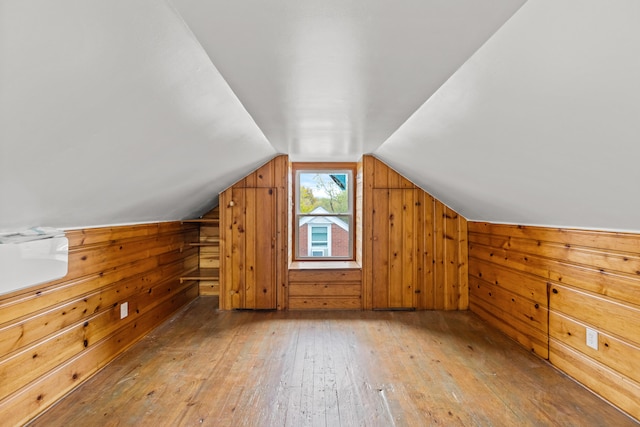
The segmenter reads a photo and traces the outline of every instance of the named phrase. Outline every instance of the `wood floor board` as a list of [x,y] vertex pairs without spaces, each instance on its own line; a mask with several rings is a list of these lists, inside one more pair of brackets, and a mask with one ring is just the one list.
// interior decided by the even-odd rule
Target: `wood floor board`
[[334,312],[328,311],[306,312],[221,312],[215,309],[211,297],[200,297],[34,421],[32,426],[191,426],[412,426],[416,425],[477,426],[631,426],[639,424],[585,389],[469,312]]

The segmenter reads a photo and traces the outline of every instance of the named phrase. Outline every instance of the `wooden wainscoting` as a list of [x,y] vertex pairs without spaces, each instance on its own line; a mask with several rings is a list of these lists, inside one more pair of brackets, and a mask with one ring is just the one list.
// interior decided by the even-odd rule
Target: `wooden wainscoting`
[[[180,280],[181,273],[198,265],[198,250],[186,244],[198,238],[198,226],[172,222],[130,226],[99,228],[69,231],[69,273],[62,279],[0,296],[0,418],[4,425],[20,425],[35,416],[92,375],[176,311],[199,295],[197,282]],[[121,305],[128,302],[128,317],[120,319]]]
[[338,261],[328,262],[295,262],[289,272],[289,310],[302,310],[306,309],[315,310],[362,310],[362,269],[353,262],[342,262]]
[[[640,418],[640,307],[640,235],[636,234],[479,223],[469,223],[470,287],[470,306],[473,311],[527,348],[544,358],[595,392],[635,417]],[[598,332],[598,350],[586,345],[586,328]]]

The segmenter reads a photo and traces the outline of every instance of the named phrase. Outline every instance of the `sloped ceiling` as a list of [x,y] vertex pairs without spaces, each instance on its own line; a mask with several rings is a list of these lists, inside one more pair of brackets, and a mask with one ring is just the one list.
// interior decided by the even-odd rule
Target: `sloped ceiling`
[[276,152],[234,94],[182,19],[168,2],[153,0],[76,1],[72,0],[0,0],[0,230],[40,225],[70,227],[179,219],[199,214],[214,202],[218,192],[273,156]]
[[381,144],[463,64],[522,4],[525,0],[402,0],[324,0],[320,1],[262,0],[213,1],[209,0],[172,0],[175,5],[222,74],[273,146],[280,152],[287,153],[292,161],[357,161],[363,154],[372,152]]
[[640,110],[639,3],[635,0],[536,0],[521,6],[525,0],[404,0],[303,1],[291,0],[135,0],[88,1],[0,0],[0,230],[36,225],[70,227],[180,219],[202,214],[215,203],[217,193],[279,152],[296,161],[353,161],[371,152],[472,220],[640,231],[640,201],[635,195],[640,176],[634,161],[640,153]]
[[640,2],[633,0],[538,0],[528,2],[417,111],[375,154],[470,219],[512,223],[635,231],[640,230],[640,63]]

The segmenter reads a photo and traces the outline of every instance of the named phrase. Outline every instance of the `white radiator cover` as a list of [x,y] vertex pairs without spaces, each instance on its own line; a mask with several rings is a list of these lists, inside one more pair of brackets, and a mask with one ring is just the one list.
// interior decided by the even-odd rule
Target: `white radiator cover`
[[9,244],[0,244],[0,295],[17,290],[64,277],[68,271],[68,250],[69,246],[67,237],[57,237],[21,243]]

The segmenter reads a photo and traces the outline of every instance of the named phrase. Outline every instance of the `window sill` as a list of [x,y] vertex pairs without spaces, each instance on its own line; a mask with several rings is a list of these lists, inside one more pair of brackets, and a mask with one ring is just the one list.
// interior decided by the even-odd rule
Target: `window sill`
[[289,270],[316,270],[323,269],[321,270],[342,269],[355,269],[359,270],[362,268],[361,265],[354,261],[294,261],[289,266]]

